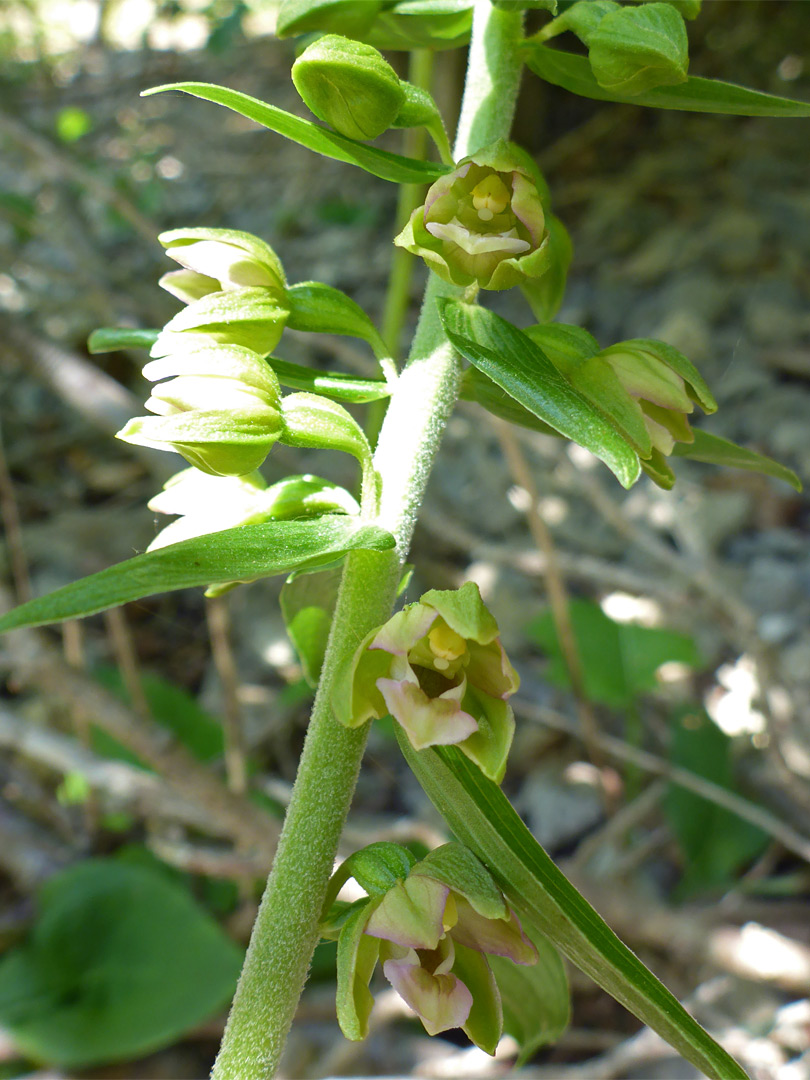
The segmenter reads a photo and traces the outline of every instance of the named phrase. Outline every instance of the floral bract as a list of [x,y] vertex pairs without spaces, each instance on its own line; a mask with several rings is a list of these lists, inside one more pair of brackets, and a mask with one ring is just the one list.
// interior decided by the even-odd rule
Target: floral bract
[[477,585],[469,583],[457,590],[427,592],[419,602],[407,606],[366,638],[348,666],[339,674],[333,699],[337,716],[346,726],[355,727],[390,713],[403,727],[416,750],[435,745],[457,744],[496,783],[502,779],[514,728],[513,714],[507,700],[519,686],[518,676],[506,656],[498,636],[497,624],[482,602]]
[[550,264],[548,236],[540,194],[523,157],[515,153],[505,141],[499,141],[460,162],[453,171],[437,180],[429,189],[425,204],[414,212],[405,228],[395,239],[396,244],[424,258],[430,268],[446,281],[463,287],[476,283],[485,289],[503,290],[542,276]]

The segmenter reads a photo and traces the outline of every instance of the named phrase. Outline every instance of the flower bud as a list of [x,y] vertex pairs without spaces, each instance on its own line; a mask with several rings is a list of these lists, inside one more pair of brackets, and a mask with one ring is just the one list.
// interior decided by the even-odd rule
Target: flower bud
[[599,358],[608,364],[626,392],[639,403],[653,450],[664,456],[671,454],[676,442],[691,443],[694,439],[687,417],[693,410],[695,401],[707,412],[714,412],[718,406],[704,381],[692,364],[674,348],[661,342],[645,339],[633,339],[607,348],[599,354]]
[[455,744],[495,782],[502,780],[514,729],[514,717],[506,699],[516,691],[519,681],[501,646],[496,622],[482,602],[477,586],[470,582],[458,590],[431,591],[392,617],[386,624],[369,634],[336,680],[333,702],[338,719],[348,727],[357,727],[369,720],[389,714],[403,726],[415,750],[435,745]]
[[334,34],[326,34],[310,44],[292,65],[292,79],[301,97],[312,112],[339,133],[351,139],[370,140],[380,135],[393,124],[405,99],[405,93],[394,70],[377,50],[369,45]]
[[165,274],[160,280],[160,285],[185,303],[190,303],[212,292],[226,292],[242,288],[264,287],[284,290],[286,283],[283,268],[273,249],[263,241],[249,233],[219,228],[190,228],[172,230],[161,234],[158,239],[166,249],[166,254],[180,264],[183,269]]
[[[521,965],[535,965],[538,953],[484,865],[463,845],[450,842],[413,865],[412,857],[400,859],[401,875],[383,892],[366,888],[365,875],[339,869],[332,896],[351,873],[371,894],[368,900],[358,902],[344,922],[338,938],[338,1019],[346,1037],[358,1039],[365,1036],[371,1003],[367,987],[378,959],[388,980],[417,1014],[430,1035],[459,1026],[483,1050],[493,1054],[502,1032],[502,1011],[499,990],[485,956],[504,956]],[[350,858],[344,866],[363,856],[360,852]],[[394,864],[389,856],[386,870]]]
[[230,346],[210,346],[196,351],[162,357],[147,364],[143,372],[150,379],[167,379],[155,387],[145,405],[157,416],[132,419],[117,435],[124,441],[162,449],[172,449],[181,454],[196,468],[216,476],[241,476],[257,470],[283,431],[280,388],[274,372],[262,358],[248,349]]
[[289,308],[284,291],[264,287],[246,287],[234,290],[209,293],[189,303],[168,322],[155,340],[150,353],[151,357],[162,357],[199,349],[215,344],[220,344],[244,347],[262,356],[268,355],[278,344],[289,315]]
[[500,141],[461,161],[454,170],[437,180],[429,189],[425,204],[413,213],[409,222],[394,242],[407,250],[424,258],[430,268],[446,281],[463,287],[477,282],[484,289],[501,290],[538,278],[549,266],[548,236],[539,192],[525,160],[511,149],[507,143]]

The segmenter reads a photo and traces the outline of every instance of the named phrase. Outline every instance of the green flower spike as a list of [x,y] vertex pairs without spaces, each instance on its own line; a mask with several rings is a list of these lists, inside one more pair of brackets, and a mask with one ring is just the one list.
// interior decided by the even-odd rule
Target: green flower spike
[[185,303],[191,303],[213,292],[228,292],[236,289],[261,287],[285,290],[286,282],[282,265],[272,248],[263,241],[249,233],[221,228],[189,228],[167,231],[158,237],[168,256],[180,264],[183,269],[166,273],[158,282],[164,289]]
[[496,622],[483,603],[477,585],[469,583],[458,590],[431,591],[392,617],[386,624],[369,634],[337,678],[333,701],[337,717],[347,727],[357,727],[369,720],[390,714],[402,725],[416,750],[435,745],[455,744],[495,782],[502,781],[514,729],[514,716],[506,699],[516,691],[520,682],[501,645]]
[[338,937],[338,1020],[348,1039],[365,1038],[372,999],[367,987],[378,959],[388,981],[417,1014],[430,1035],[460,1026],[480,1048],[493,1055],[503,1030],[501,996],[485,955],[504,956],[521,965],[534,965],[538,955],[486,869],[468,849],[457,843],[444,844],[420,862],[399,846],[382,842],[360,851],[345,862],[333,879],[330,896],[352,875],[370,896],[345,910],[338,902],[331,911],[338,914],[323,932]]
[[446,281],[465,287],[476,283],[485,289],[500,290],[526,283],[541,276],[550,266],[549,242],[540,195],[524,157],[518,154],[505,142],[500,140],[459,163],[455,169],[435,182],[428,191],[425,204],[414,212],[405,228],[395,239],[394,243],[423,258],[431,269]]
[[160,449],[176,450],[194,467],[215,476],[242,476],[257,470],[283,431],[280,387],[274,372],[260,356],[246,348],[211,345],[206,348],[156,359],[145,365],[144,374],[148,379],[167,379],[154,388],[145,406],[157,416],[134,418],[116,435],[124,441]]

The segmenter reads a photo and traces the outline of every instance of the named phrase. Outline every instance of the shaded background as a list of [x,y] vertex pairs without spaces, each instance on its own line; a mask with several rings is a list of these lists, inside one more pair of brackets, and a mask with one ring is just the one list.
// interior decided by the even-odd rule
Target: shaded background
[[[511,443],[473,407],[460,406],[451,421],[414,542],[415,577],[408,593],[478,581],[523,679],[507,790],[537,836],[616,930],[759,1078],[802,1080],[810,1063],[810,874],[810,560],[807,500],[767,477],[679,462],[676,491],[664,494],[645,481],[626,494],[598,463],[554,440],[519,431]],[[213,105],[176,95],[138,99],[140,89],[185,78],[221,82],[304,115],[288,76],[294,45],[272,39],[274,4],[225,0],[5,0],[0,9],[0,397],[3,602],[44,592],[144,549],[160,525],[144,505],[181,461],[118,443],[110,435],[143,406],[142,353],[87,357],[86,337],[98,325],[162,326],[178,305],[155,284],[168,265],[154,237],[172,226],[219,225],[257,232],[278,250],[291,281],[315,278],[344,289],[378,320],[382,311],[396,193],[394,186],[302,150]],[[206,1076],[246,937],[279,814],[292,783],[311,696],[286,637],[278,605],[279,581],[237,590],[213,609],[197,591],[155,598],[56,632],[11,634],[0,651],[0,1076]],[[721,404],[705,426],[810,475],[808,122],[669,114],[577,99],[526,74],[515,135],[539,158],[576,249],[562,320],[584,324],[604,345],[639,335],[666,339],[698,364]],[[382,989],[372,1037],[360,1047],[344,1043],[334,1023],[332,957],[322,949],[289,1048],[286,1075],[502,1075],[507,1066],[464,1048],[464,1039],[428,1039]],[[810,19],[803,3],[710,1],[689,29],[693,72],[808,100]],[[573,1024],[556,1047],[539,1052],[526,1075],[594,1077],[695,1076],[591,983],[575,973]],[[432,845],[442,830],[382,724],[373,734],[346,838],[347,848],[387,837]],[[571,696],[546,606],[549,568],[570,590],[590,701]],[[285,334],[281,356],[339,370],[367,371],[371,359],[359,342]],[[351,461],[279,448],[267,460],[267,479],[310,470],[351,486]],[[463,77],[463,51],[438,56],[435,92],[449,117]],[[494,308],[525,324],[530,314],[512,294],[495,296]],[[596,731],[584,742],[576,733],[591,713]],[[415,268],[413,319],[424,272]]]

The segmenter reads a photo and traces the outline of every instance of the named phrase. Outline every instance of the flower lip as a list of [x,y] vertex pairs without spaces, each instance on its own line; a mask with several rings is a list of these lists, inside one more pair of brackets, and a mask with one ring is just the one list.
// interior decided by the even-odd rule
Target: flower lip
[[511,255],[523,253],[530,250],[532,244],[518,237],[516,227],[502,233],[482,234],[470,232],[457,218],[453,218],[449,223],[425,222],[425,228],[432,235],[439,239],[447,240],[458,245],[469,255],[474,255],[493,252],[500,252]]

